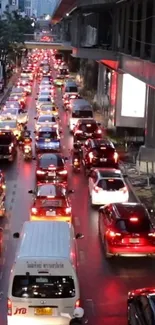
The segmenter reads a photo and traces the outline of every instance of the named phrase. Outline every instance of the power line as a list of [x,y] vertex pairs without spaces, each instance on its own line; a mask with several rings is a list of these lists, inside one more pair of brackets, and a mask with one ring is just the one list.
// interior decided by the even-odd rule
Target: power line
[[152,46],[155,46],[155,44],[142,41],[134,38],[130,36],[129,37],[129,38],[139,43]]
[[128,21],[130,22],[134,22],[133,23],[146,21],[152,18],[155,18],[154,14],[153,16],[150,16],[142,19],[136,20],[129,19]]

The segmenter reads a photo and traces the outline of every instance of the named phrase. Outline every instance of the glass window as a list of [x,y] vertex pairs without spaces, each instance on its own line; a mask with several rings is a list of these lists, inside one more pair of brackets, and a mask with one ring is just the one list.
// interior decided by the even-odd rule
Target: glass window
[[120,179],[100,179],[97,185],[99,187],[103,189],[103,190],[110,191],[117,191],[124,187],[124,184],[122,180]]
[[89,118],[93,117],[93,114],[91,110],[89,111],[84,110],[80,109],[82,110],[78,110],[74,112],[72,112],[72,117],[75,118]]
[[56,122],[56,121],[55,117],[46,115],[42,116],[40,116],[38,120],[38,122],[47,122],[45,121],[52,122]]
[[[146,219],[141,218],[136,222],[130,221],[130,219],[121,219],[116,222],[116,228],[122,232],[137,233],[150,232],[151,230],[151,226],[149,220],[150,219],[144,218]],[[136,215],[133,215],[133,217],[136,217]],[[132,215],[131,216],[132,218]]]
[[21,276],[19,275],[14,277],[12,291],[12,295],[13,297],[24,298],[31,298],[35,299],[42,298],[71,298],[75,297],[75,287],[73,278],[70,276]]
[[47,153],[46,155],[42,155],[40,159],[40,167],[43,168],[47,168],[51,165],[58,167],[63,167],[64,165],[64,164],[63,160],[59,157],[58,156],[49,154],[49,156]]
[[39,133],[38,135],[40,139],[57,139],[57,132],[55,131],[51,132],[39,132]]

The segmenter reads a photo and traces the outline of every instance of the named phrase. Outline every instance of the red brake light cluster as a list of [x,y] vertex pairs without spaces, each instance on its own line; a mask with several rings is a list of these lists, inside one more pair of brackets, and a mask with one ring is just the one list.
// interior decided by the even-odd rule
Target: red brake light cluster
[[130,217],[129,221],[130,220],[132,222],[138,222],[138,218],[136,217]]
[[7,302],[7,312],[8,316],[12,316],[12,303],[10,299],[8,297]]

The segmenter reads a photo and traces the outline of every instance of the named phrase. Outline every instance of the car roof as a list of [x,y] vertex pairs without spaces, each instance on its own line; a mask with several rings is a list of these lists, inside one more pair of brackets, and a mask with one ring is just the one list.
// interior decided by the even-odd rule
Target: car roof
[[92,124],[96,124],[97,123],[95,119],[91,118],[85,119],[82,119],[82,118],[78,120],[78,123],[81,124],[85,124],[89,123]]
[[60,197],[64,197],[66,194],[66,188],[60,184],[40,184],[42,185],[38,185],[37,190],[37,197],[40,196],[47,196]]
[[44,115],[40,115],[38,118],[38,120],[44,117],[45,118],[48,120],[48,119],[55,118],[55,116],[51,114],[48,115],[48,114]]
[[93,169],[101,175],[106,175],[104,176],[112,175],[108,177],[114,177],[112,176],[116,175],[116,177],[120,175],[121,176],[122,174],[120,170],[119,169],[111,168],[95,168],[97,169]]
[[110,140],[106,139],[91,139],[92,147],[96,148],[94,147],[100,147],[105,146],[109,148],[110,147],[114,149],[115,149],[114,145]]
[[38,133],[43,132],[53,132],[57,133],[57,129],[53,127],[47,127],[49,126],[45,127],[47,126],[39,128]]
[[144,205],[139,203],[117,203],[113,204],[113,205],[116,212],[117,212],[116,215],[118,219],[129,219],[129,218],[134,215],[140,219],[148,219],[148,213]]

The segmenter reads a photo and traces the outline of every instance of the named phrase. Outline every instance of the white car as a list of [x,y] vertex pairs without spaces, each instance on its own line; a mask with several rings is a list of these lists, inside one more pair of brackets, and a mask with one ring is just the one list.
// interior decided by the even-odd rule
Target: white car
[[58,120],[55,116],[51,115],[42,115],[37,118],[35,118],[36,120],[36,122],[35,127],[37,132],[40,128],[40,127],[44,127],[46,126],[50,127],[54,127],[58,129]]
[[43,103],[47,104],[48,103],[53,103],[51,96],[41,96],[40,98],[39,96],[36,102],[36,108],[40,108],[40,107]]
[[127,186],[125,182],[122,174],[120,170],[116,169],[104,168],[96,168],[98,169],[91,170],[88,181],[89,183],[89,191],[92,205],[103,205],[113,203],[123,203],[128,202],[129,198],[129,194]]
[[27,112],[23,111],[22,109],[14,108],[9,108],[2,110],[1,115],[1,116],[4,120],[6,118],[4,117],[17,120],[18,123],[21,124],[26,124],[28,121],[28,116]]

